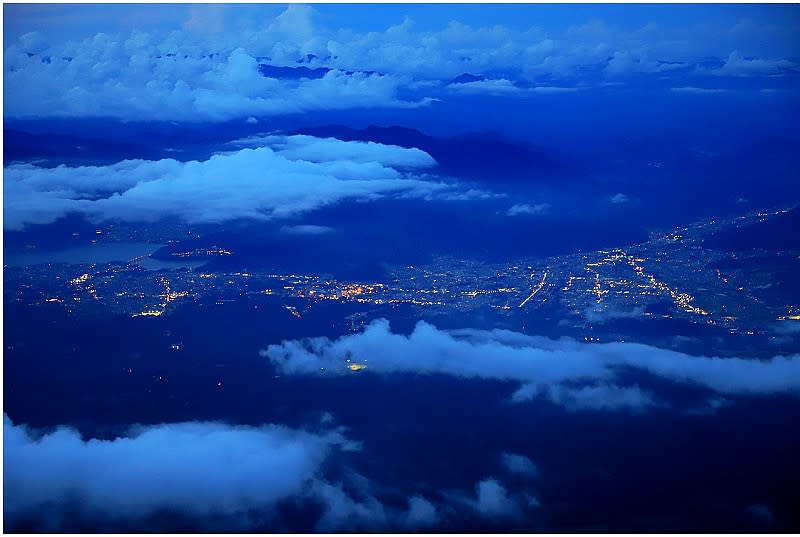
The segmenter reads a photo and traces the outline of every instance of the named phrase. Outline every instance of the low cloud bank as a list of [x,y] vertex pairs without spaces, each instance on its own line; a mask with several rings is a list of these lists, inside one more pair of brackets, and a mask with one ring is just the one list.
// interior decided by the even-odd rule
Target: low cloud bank
[[703,386],[720,394],[739,395],[800,394],[800,355],[778,356],[766,360],[696,356],[636,343],[616,343],[588,344],[565,338],[554,340],[502,330],[487,331],[467,329],[443,331],[421,320],[409,336],[392,333],[388,321],[381,319],[373,322],[361,333],[344,336],[338,339],[316,338],[284,342],[261,351],[283,374],[326,375],[351,374],[347,360],[365,364],[368,370],[380,374],[398,373],[441,374],[465,377],[518,381],[521,386],[512,399],[520,402],[542,394],[570,410],[603,409],[609,410],[638,409],[658,404],[649,393],[636,386],[622,386],[617,373],[623,368],[634,368],[667,380]]
[[526,204],[516,204],[507,210],[507,216],[532,215],[544,215],[550,213],[551,204],[543,203],[534,205]]
[[141,518],[167,508],[191,515],[204,516],[241,514],[253,509],[270,509],[279,501],[302,493],[315,479],[322,463],[333,449],[347,447],[346,439],[337,434],[319,435],[278,426],[238,427],[215,423],[183,423],[139,428],[129,436],[112,440],[84,439],[74,430],[62,428],[38,438],[22,426],[15,426],[6,415],[4,421],[4,513],[7,520],[33,514],[44,505],[78,499],[87,516],[117,518]]
[[226,528],[281,527],[279,506],[287,501],[299,505],[314,504],[322,506],[315,528],[320,531],[426,527],[438,522],[437,508],[422,496],[410,496],[407,510],[387,508],[370,492],[370,481],[348,470],[346,483],[327,480],[322,468],[334,453],[361,449],[338,430],[316,433],[274,425],[248,427],[206,422],[192,422],[132,428],[128,435],[111,440],[83,439],[77,431],[63,427],[42,436],[14,423],[4,414],[4,510],[6,531],[32,523],[46,531],[61,531],[84,523],[104,528],[134,527],[163,512],[177,513],[197,521],[215,520]]
[[351,142],[302,136],[283,138],[285,142],[277,151],[268,147],[248,148],[226,154],[215,155],[205,161],[182,162],[171,159],[156,161],[130,160],[107,166],[93,166],[44,168],[27,164],[6,166],[4,181],[4,228],[15,230],[30,224],[48,224],[71,212],[82,213],[94,219],[119,219],[127,221],[154,221],[164,217],[176,217],[191,223],[218,222],[240,218],[265,219],[295,216],[346,199],[370,199],[390,195],[427,199],[453,194],[458,188],[400,171],[406,169],[420,169],[436,164],[430,155],[420,150],[373,143]]
[[284,136],[280,135],[257,135],[233,141],[230,145],[246,147],[259,147],[268,146],[285,158],[293,161],[300,160],[318,163],[344,160],[363,164],[374,162],[387,166],[399,168],[427,168],[435,165],[436,161],[427,153],[417,148],[410,148],[367,141],[344,141],[333,138],[319,138],[307,135]]

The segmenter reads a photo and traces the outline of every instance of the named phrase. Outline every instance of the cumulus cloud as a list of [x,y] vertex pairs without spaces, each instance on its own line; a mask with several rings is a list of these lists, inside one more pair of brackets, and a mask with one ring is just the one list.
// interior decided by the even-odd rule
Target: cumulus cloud
[[324,481],[316,481],[313,488],[313,495],[321,499],[324,505],[324,513],[316,525],[317,530],[323,532],[331,532],[341,528],[347,528],[351,530],[375,530],[386,526],[389,522],[389,516],[382,503],[372,496],[368,495],[364,498],[354,500],[345,490],[341,483],[332,484]]
[[12,45],[5,50],[6,112],[9,117],[66,116],[113,117],[135,120],[219,121],[256,116],[296,113],[317,110],[380,106],[413,107],[428,104],[428,100],[411,101],[399,99],[396,94],[403,83],[402,78],[376,73],[355,72],[332,69],[317,78],[281,79],[266,77],[259,71],[259,63],[255,56],[240,47],[206,51],[207,45],[192,44],[186,36],[175,33],[170,37],[179,41],[155,42],[152,35],[135,33],[128,37],[99,34],[82,42],[49,49],[47,56],[29,56],[23,44]]
[[610,198],[610,202],[614,204],[620,204],[625,203],[629,201],[629,197],[623,193],[617,193]]
[[746,58],[738,51],[734,51],[728,57],[724,65],[717,69],[711,70],[712,74],[718,75],[744,77],[749,76],[772,76],[784,73],[783,72],[796,66],[793,62],[781,59],[770,59]]
[[[65,518],[86,516],[92,519],[122,520],[140,519],[166,509],[197,517],[232,516],[245,520],[248,512],[255,510],[268,515],[279,501],[299,496],[326,500],[324,496],[316,494],[316,488],[326,484],[319,477],[321,465],[333,450],[353,448],[339,433],[316,434],[279,426],[240,427],[214,423],[183,423],[134,428],[129,435],[111,440],[83,439],[78,432],[63,427],[40,437],[4,417],[4,512],[7,523],[37,515],[37,509],[60,507]],[[343,499],[341,505],[326,504],[333,511],[347,504]]]
[[238,426],[215,422],[192,422],[130,427],[127,432],[111,440],[84,438],[74,429],[63,427],[44,433],[13,424],[5,413],[3,427],[4,515],[6,531],[32,524],[41,530],[60,532],[85,523],[112,531],[144,525],[151,530],[159,530],[151,517],[167,511],[185,516],[207,528],[214,524],[243,531],[264,527],[283,527],[281,506],[309,507],[317,532],[415,530],[435,526],[441,522],[438,506],[419,494],[409,496],[406,508],[387,506],[373,493],[374,483],[346,467],[342,481],[328,479],[325,468],[331,466],[336,455],[361,450],[361,444],[346,437],[341,427],[334,427],[332,415],[325,413],[322,420],[325,429],[314,432],[277,425]]
[[[28,164],[6,166],[4,181],[4,229],[20,229],[31,223],[50,223],[70,212],[82,213],[94,219],[119,219],[129,221],[154,221],[164,217],[177,217],[191,223],[223,221],[244,218],[265,220],[292,216],[347,199],[370,199],[390,195],[430,199],[440,194],[458,194],[458,188],[404,173],[400,168],[420,168],[434,162],[425,152],[399,147],[303,136],[290,142],[295,153],[288,156],[267,147],[250,148],[213,156],[205,161],[180,162],[172,159],[156,161],[130,160],[107,166],[96,166],[43,168]],[[304,155],[317,161],[301,160]]]
[[696,356],[636,343],[583,343],[567,338],[555,340],[502,330],[487,331],[470,329],[442,331],[421,320],[409,336],[391,333],[388,321],[381,319],[369,324],[362,333],[346,335],[338,339],[314,338],[284,342],[261,351],[283,374],[324,375],[350,375],[346,359],[360,361],[376,374],[404,373],[453,375],[461,377],[519,381],[521,388],[512,396],[515,401],[530,399],[540,394],[570,410],[638,410],[658,404],[649,393],[634,385],[624,385],[617,375],[622,368],[633,368],[670,381],[699,385],[723,395],[800,394],[800,355],[776,356],[768,360]]
[[476,485],[476,492],[477,498],[473,501],[474,509],[482,516],[491,520],[500,519],[516,519],[521,517],[523,513],[520,498],[510,496],[507,490],[497,480],[489,478],[481,481]]
[[516,204],[509,208],[506,214],[509,216],[530,215],[544,215],[549,213],[551,205],[546,203],[536,204],[532,205],[528,204]]
[[385,166],[400,168],[427,168],[436,165],[436,161],[426,152],[416,148],[409,148],[372,142],[344,141],[333,138],[318,138],[306,135],[283,136],[273,135],[256,135],[229,143],[245,147],[257,147],[268,146],[285,158],[293,161],[300,160],[318,163],[338,161],[344,160],[363,164],[372,163],[379,163]]
[[408,527],[417,528],[427,527],[435,525],[439,520],[437,509],[430,501],[421,496],[415,496],[409,499],[409,508],[406,516],[405,523]]
[[515,474],[518,474],[527,477],[536,477],[538,474],[538,470],[536,466],[529,458],[522,455],[510,453],[501,453],[501,462],[506,469]]
[[[597,84],[597,74],[619,80],[629,76],[672,77],[677,80],[689,77],[681,68],[698,67],[703,58],[728,56],[723,66],[711,72],[723,76],[778,75],[797,67],[791,60],[750,58],[720,43],[730,29],[705,27],[701,36],[676,28],[613,29],[596,21],[562,31],[545,31],[535,27],[516,29],[501,25],[477,27],[453,21],[441,28],[419,29],[409,17],[388,28],[366,32],[323,26],[313,7],[292,5],[277,16],[251,7],[236,6],[236,16],[229,8],[217,6],[192,6],[184,23],[170,29],[96,35],[64,42],[62,33],[45,27],[9,42],[4,51],[5,112],[8,117],[91,116],[141,120],[221,121],[281,114],[368,107],[419,107],[436,101],[435,87],[443,87],[446,93],[474,93],[504,95],[554,93]],[[304,67],[288,77],[266,77],[259,66],[294,69]],[[463,73],[476,73],[485,79],[446,84]]]

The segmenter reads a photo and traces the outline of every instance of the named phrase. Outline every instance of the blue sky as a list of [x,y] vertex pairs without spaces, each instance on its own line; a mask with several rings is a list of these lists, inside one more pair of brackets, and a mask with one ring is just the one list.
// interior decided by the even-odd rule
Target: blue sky
[[[597,18],[627,30],[634,30],[653,22],[664,28],[683,28],[696,24],[734,28],[738,24],[752,24],[752,53],[767,52],[772,46],[786,47],[790,54],[796,54],[800,45],[796,40],[780,40],[779,36],[766,40],[756,38],[757,27],[783,28],[788,33],[797,30],[800,16],[793,5],[713,4],[559,4],[539,5],[517,4],[488,5],[484,4],[373,4],[367,10],[363,4],[316,4],[315,8],[323,25],[338,28],[349,28],[359,32],[377,31],[399,23],[406,17],[414,19],[420,29],[429,31],[439,29],[453,19],[474,27],[501,25],[517,30],[537,27],[553,32],[562,32],[574,26]],[[80,38],[100,32],[126,31],[134,27],[168,30],[178,27],[191,17],[193,6],[189,4],[5,4],[5,46],[26,32],[41,31],[55,38]],[[240,5],[226,4],[223,10],[229,13],[246,13],[251,19],[276,17],[286,7],[280,4]]]

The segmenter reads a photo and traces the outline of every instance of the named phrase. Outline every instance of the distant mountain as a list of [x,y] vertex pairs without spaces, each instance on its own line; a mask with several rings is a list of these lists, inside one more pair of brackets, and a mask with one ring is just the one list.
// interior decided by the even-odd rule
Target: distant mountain
[[305,66],[292,67],[284,66],[277,66],[265,64],[258,64],[259,73],[266,77],[280,79],[318,79],[323,77],[332,69],[325,67],[310,68]]
[[429,153],[438,163],[438,172],[445,175],[478,180],[489,180],[493,183],[507,185],[536,183],[539,179],[557,172],[567,179],[571,168],[560,158],[537,147],[504,139],[501,135],[493,132],[468,134],[450,138],[433,137],[414,129],[397,126],[370,126],[364,129],[355,129],[339,125],[307,127],[295,130],[290,134],[305,134],[320,137],[332,137],[348,141],[370,141],[404,147],[416,147]]
[[463,73],[450,81],[449,84],[454,84],[467,83],[487,80],[487,77],[483,75],[475,75],[468,73]]
[[53,160],[53,164],[71,163],[75,162],[99,164],[106,164],[120,161],[135,155],[140,158],[152,158],[159,155],[160,151],[130,140],[111,139],[94,137],[88,138],[58,134],[44,134],[25,132],[7,128],[4,132],[3,148],[4,152],[4,164],[16,161],[29,161],[35,159],[44,159]]
[[[304,66],[295,67],[287,66],[278,66],[260,63],[258,66],[259,72],[265,77],[288,80],[313,79],[319,79],[325,76],[328,72],[336,70],[328,67],[321,67],[311,68]],[[358,72],[366,75],[381,74],[374,71],[341,71],[348,75],[352,75]]]
[[765,221],[740,227],[736,227],[715,233],[705,240],[704,247],[725,251],[739,251],[757,249],[772,251],[800,250],[800,236],[797,232],[800,227],[800,208],[795,208]]

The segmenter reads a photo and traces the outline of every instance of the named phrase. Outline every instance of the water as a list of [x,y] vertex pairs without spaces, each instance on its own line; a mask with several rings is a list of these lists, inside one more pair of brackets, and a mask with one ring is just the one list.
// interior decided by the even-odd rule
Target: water
[[118,262],[126,262],[144,256],[148,256],[162,247],[163,245],[157,244],[133,242],[90,244],[78,247],[58,250],[42,251],[34,251],[4,256],[4,264],[12,267],[37,265],[51,263],[84,264]]
[[174,270],[184,268],[198,268],[206,264],[206,260],[171,260],[167,261],[155,259],[149,256],[164,246],[159,244],[136,242],[122,242],[118,243],[91,244],[67,249],[55,250],[33,251],[8,255],[4,258],[4,264],[12,267],[31,266],[50,263],[85,264],[119,262],[133,262],[137,265],[147,270]]

